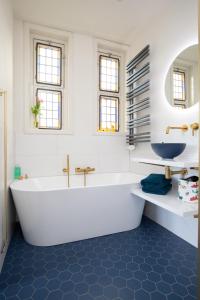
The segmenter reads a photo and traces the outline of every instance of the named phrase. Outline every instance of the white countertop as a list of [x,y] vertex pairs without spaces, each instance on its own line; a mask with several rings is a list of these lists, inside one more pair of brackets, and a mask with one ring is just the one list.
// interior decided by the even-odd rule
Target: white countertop
[[134,162],[149,164],[156,165],[176,167],[181,168],[185,168],[198,167],[198,161],[192,161],[182,160],[182,161],[177,159],[169,160],[158,158],[142,158],[136,157],[138,158],[132,158],[131,161]]
[[198,203],[190,203],[184,202],[179,199],[178,198],[178,194],[177,189],[172,189],[167,195],[161,196],[163,195],[158,195],[146,193],[145,194],[139,186],[138,187],[134,187],[131,192],[133,194],[150,202],[177,215],[183,217],[191,217],[198,212]]

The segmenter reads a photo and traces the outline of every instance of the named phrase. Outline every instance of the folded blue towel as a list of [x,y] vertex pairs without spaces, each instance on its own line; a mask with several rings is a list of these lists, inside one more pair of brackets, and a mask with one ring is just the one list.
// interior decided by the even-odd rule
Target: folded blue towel
[[151,174],[145,178],[142,181],[141,179],[141,184],[142,186],[147,183],[157,185],[166,185],[171,183],[171,179],[167,179],[166,180],[165,175],[161,174]]
[[158,188],[161,189],[166,187],[170,185],[172,183],[165,182],[157,184],[153,183],[149,183],[147,182],[146,184],[146,182],[140,185],[145,188],[153,188],[151,189],[156,188],[154,189]]
[[146,184],[145,188],[143,185],[142,190],[143,192],[153,194],[161,195],[165,195],[171,190],[172,186],[172,184],[170,184],[166,185],[167,186],[161,188],[158,186],[153,186],[151,185],[147,186]]

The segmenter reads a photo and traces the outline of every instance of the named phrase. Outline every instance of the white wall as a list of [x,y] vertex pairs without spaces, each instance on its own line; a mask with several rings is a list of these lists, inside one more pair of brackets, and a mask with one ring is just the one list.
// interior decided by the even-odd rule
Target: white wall
[[[168,103],[165,96],[165,77],[172,62],[181,51],[187,47],[197,43],[198,39],[198,12],[196,0],[186,1],[178,0],[171,4],[165,12],[150,23],[148,27],[144,28],[134,38],[129,54],[129,59],[133,57],[138,51],[148,44],[150,44],[151,58],[150,56],[151,68],[151,128],[152,142],[187,142],[187,147],[181,158],[197,159],[198,155],[198,133],[194,138],[191,134],[191,130],[185,133],[178,131],[171,131],[169,135],[165,135],[165,128],[169,125],[173,125],[190,124],[198,121],[198,104],[189,109],[181,111],[171,107]],[[190,220],[178,217],[153,205],[146,205],[146,214],[160,224],[194,245],[197,245],[197,221],[192,219]],[[139,157],[143,156],[146,157],[154,156],[150,145],[138,145],[135,151],[133,151],[132,156]],[[139,173],[149,174],[153,170],[159,172],[164,170],[158,168],[148,167],[136,164],[132,164],[132,170]]]
[[96,126],[95,119],[96,113],[97,94],[96,90],[97,86],[96,78],[97,58],[96,40],[90,36],[77,34],[72,34],[71,49],[69,77],[70,81],[70,100],[72,104],[71,120],[72,120],[72,135],[49,135],[25,134],[24,127],[24,102],[30,99],[24,99],[24,85],[23,68],[24,48],[23,23],[20,19],[15,21],[14,46],[14,57],[15,105],[15,131],[16,153],[15,161],[22,167],[22,171],[32,177],[41,176],[45,176],[62,175],[62,169],[66,164],[66,154],[70,155],[71,169],[73,173],[76,166],[90,166],[95,167],[97,172],[127,171],[129,163],[127,150],[125,144],[125,139],[124,135],[108,136],[100,136],[96,134]]
[[[13,109],[12,105],[13,99],[12,95],[13,89],[13,15],[12,10],[11,1],[7,0],[0,0],[0,34],[1,40],[0,45],[0,89],[8,91],[8,153],[8,185],[12,178],[13,166],[13,128],[12,124],[13,120]],[[13,219],[12,214],[12,206],[11,199],[8,199],[9,203],[8,204],[8,226],[9,224],[8,232],[9,236],[8,237],[10,240],[11,232],[11,227]],[[2,266],[5,255],[5,253],[0,256],[0,271]],[[0,223],[0,240],[2,240],[2,223]],[[2,208],[2,203],[0,203],[0,207]],[[0,201],[3,201],[1,196]],[[6,214],[1,210],[0,212]]]

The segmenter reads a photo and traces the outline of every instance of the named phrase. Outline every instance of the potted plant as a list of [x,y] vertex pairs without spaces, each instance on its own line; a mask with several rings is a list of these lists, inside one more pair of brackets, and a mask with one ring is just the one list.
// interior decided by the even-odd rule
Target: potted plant
[[31,107],[31,111],[33,115],[34,119],[34,120],[33,124],[35,128],[38,128],[39,124],[39,122],[38,118],[40,113],[42,100],[40,100],[37,96],[36,100],[36,104]]

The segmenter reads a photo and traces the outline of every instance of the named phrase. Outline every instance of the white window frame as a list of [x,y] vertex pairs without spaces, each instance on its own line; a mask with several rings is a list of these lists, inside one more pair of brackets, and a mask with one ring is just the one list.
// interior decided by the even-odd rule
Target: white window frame
[[[24,27],[24,86],[25,90],[24,95],[25,119],[25,133],[30,134],[72,134],[71,125],[71,120],[70,116],[72,115],[71,110],[71,93],[69,81],[69,72],[71,72],[71,65],[69,57],[71,57],[71,34],[63,31],[51,29],[42,26],[31,24],[25,23]],[[34,76],[35,76],[36,60],[35,39],[39,40],[63,45],[64,52],[62,61],[64,74],[63,75],[63,80],[62,85],[59,89],[59,86],[53,86],[45,84],[36,83]],[[62,129],[40,129],[34,128],[33,121],[33,116],[31,112],[31,106],[35,104],[36,94],[36,87],[41,88],[45,88],[46,85],[46,89],[53,87],[50,89],[60,90],[62,91]]]
[[[125,118],[124,114],[125,108],[125,100],[124,102],[125,96],[125,54],[127,50],[127,46],[117,44],[113,42],[109,42],[97,40],[96,45],[96,87],[97,91],[96,96],[96,107],[95,130],[95,135],[108,136],[116,136],[125,135]],[[109,55],[115,58],[119,58],[119,93],[111,92],[101,91],[99,87],[99,60],[100,55]],[[100,123],[99,116],[100,116],[99,111],[99,100],[101,95],[104,96],[119,97],[119,114],[118,118],[119,124],[119,130],[115,132],[108,132],[98,131],[99,127],[99,121]]]

